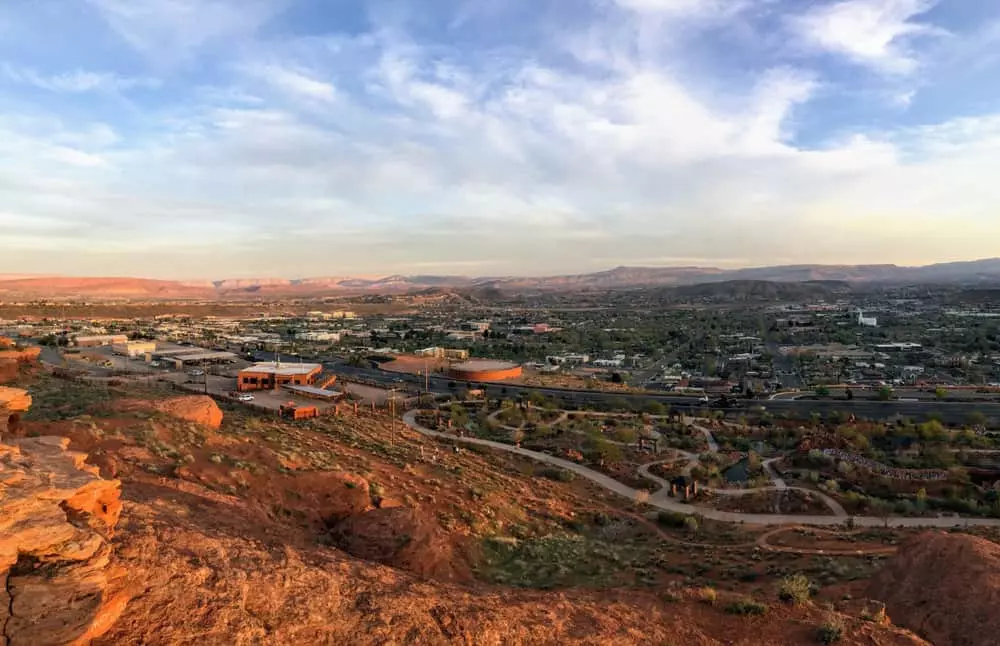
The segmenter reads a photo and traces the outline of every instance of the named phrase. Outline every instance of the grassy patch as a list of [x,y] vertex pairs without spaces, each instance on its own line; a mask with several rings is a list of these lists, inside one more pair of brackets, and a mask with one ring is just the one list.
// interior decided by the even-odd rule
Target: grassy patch
[[744,598],[733,602],[726,606],[725,611],[729,614],[741,616],[762,616],[766,614],[768,610],[767,605],[748,598]]
[[566,533],[525,540],[520,540],[504,537],[490,537],[483,541],[483,559],[479,568],[479,575],[490,581],[519,587],[543,589],[573,586],[608,587],[626,582],[629,574],[630,557],[635,551],[625,546]]

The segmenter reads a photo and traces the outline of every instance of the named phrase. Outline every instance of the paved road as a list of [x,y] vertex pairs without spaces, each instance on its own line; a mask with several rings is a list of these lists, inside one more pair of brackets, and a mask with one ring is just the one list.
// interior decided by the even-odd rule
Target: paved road
[[[766,400],[758,401],[736,400],[739,406],[760,406],[775,414],[789,413],[804,418],[815,412],[824,415],[835,412],[853,414],[860,418],[887,419],[899,416],[925,420],[930,415],[938,416],[946,423],[967,424],[971,413],[978,412],[1000,423],[1000,403],[983,402],[903,401],[869,401],[857,400]],[[435,375],[429,378],[430,392],[437,394],[454,394],[461,389],[474,386],[482,388],[487,396],[493,398],[512,398],[534,392],[580,405],[589,404],[603,404],[622,399],[633,405],[641,405],[652,400],[668,405],[677,410],[695,411],[701,409],[733,410],[725,407],[693,401],[691,397],[656,393],[626,393],[550,388],[538,388],[506,383],[471,383]],[[377,368],[352,366],[342,359],[328,358],[316,359],[332,371],[345,376],[368,379],[387,387],[408,387],[415,391],[424,389],[424,377],[386,371]],[[273,353],[257,353],[256,358],[263,361],[273,359]],[[283,355],[282,361],[297,361],[298,357]]]
[[[553,456],[494,441],[467,437],[461,438],[425,428],[416,422],[417,410],[406,412],[403,419],[409,427],[426,436],[434,438],[446,438],[452,441],[483,446],[513,453],[541,462],[569,470],[617,494],[635,500],[639,492],[610,477],[576,463]],[[726,522],[766,525],[821,525],[826,526],[842,524],[845,519],[837,516],[794,515],[776,514],[756,514],[721,511],[692,505],[661,497],[650,497],[647,503],[659,509],[686,514],[697,514],[709,519]],[[929,527],[946,528],[968,526],[989,526],[1000,527],[1000,519],[962,518],[926,518],[853,516],[854,525],[864,527]]]

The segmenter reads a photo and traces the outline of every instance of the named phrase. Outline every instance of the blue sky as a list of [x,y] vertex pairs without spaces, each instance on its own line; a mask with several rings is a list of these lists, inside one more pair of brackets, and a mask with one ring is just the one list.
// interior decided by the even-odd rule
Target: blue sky
[[967,0],[65,0],[5,0],[0,6],[0,271],[187,278],[411,273],[538,274],[589,271],[623,264],[741,266],[793,263],[932,262],[1000,255],[1000,4]]

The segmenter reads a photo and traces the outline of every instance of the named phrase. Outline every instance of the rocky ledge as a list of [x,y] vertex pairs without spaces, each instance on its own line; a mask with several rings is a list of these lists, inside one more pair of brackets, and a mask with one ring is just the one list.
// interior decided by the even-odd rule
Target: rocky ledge
[[87,643],[108,630],[123,610],[128,599],[122,594],[109,599],[106,593],[112,573],[109,567],[111,552],[110,539],[121,511],[120,482],[101,479],[96,468],[85,464],[86,455],[67,451],[68,439],[54,437],[41,437],[0,442],[0,646],[50,646]]

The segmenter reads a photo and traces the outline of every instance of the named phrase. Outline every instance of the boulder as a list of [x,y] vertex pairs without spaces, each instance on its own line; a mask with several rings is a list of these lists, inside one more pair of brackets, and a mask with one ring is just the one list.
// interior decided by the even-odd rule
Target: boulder
[[42,437],[19,440],[0,445],[0,646],[54,646],[86,644],[110,628],[127,603],[126,597],[105,595],[110,575],[111,538],[121,511],[119,481],[100,479],[96,468],[85,464],[86,455],[67,451],[67,438]]
[[223,413],[214,400],[206,395],[194,395],[177,397],[156,401],[139,401],[135,400],[122,402],[121,408],[125,410],[153,410],[180,419],[196,423],[215,429],[219,428],[223,420]]

